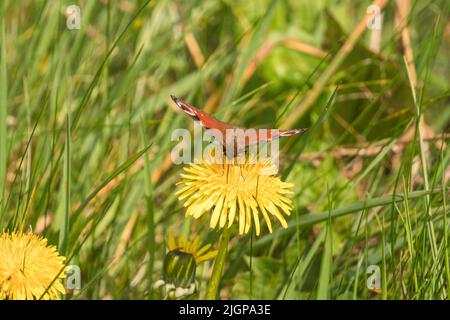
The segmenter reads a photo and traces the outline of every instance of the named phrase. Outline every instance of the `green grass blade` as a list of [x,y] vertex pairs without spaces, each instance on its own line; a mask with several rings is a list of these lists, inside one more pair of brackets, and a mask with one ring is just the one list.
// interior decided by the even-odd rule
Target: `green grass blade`
[[331,273],[332,275],[332,235],[331,226],[329,222],[326,225],[326,234],[324,242],[324,249],[322,253],[322,258],[321,262],[319,279],[317,293],[317,299],[321,300],[325,300],[330,299]]

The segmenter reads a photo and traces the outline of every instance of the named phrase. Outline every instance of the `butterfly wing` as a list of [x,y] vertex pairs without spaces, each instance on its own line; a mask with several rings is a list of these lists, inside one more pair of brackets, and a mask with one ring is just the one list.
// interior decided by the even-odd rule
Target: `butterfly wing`
[[246,140],[246,147],[257,144],[262,143],[267,143],[273,140],[291,136],[305,132],[307,130],[304,128],[300,128],[298,129],[287,130],[271,129],[257,130],[256,138],[257,139],[253,138],[248,139],[248,144]]
[[[304,132],[306,129],[279,130],[275,129],[267,129],[263,131],[262,130],[241,128],[236,126],[225,123],[217,119],[205,112],[172,95],[171,96],[172,99],[178,107],[195,120],[199,122],[204,129],[215,129],[221,131],[223,140],[219,142],[223,145],[224,152],[229,145],[237,146],[236,138],[232,137],[234,141],[225,141],[227,136],[225,131],[228,129],[235,129],[242,130],[241,133],[244,133],[244,149],[252,145],[271,141],[271,140],[294,135]],[[249,132],[246,130],[256,130],[256,135]],[[235,155],[239,150],[235,149],[234,151]]]
[[188,115],[192,117],[195,121],[199,121],[202,126],[207,129],[218,129],[224,133],[226,129],[232,129],[237,127],[233,125],[227,124],[217,119],[205,112],[195,107],[176,97],[172,95],[171,96],[172,99],[176,104],[181,109]]

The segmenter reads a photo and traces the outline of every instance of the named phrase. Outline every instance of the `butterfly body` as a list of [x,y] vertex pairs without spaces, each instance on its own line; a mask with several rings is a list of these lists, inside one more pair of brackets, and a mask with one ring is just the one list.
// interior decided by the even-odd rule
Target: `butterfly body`
[[225,123],[219,120],[198,108],[190,105],[184,101],[171,95],[171,97],[175,104],[196,121],[198,121],[203,128],[208,129],[214,129],[220,131],[221,135],[221,139],[218,141],[223,145],[224,152],[232,146],[234,146],[233,154],[237,154],[240,150],[237,146],[240,138],[244,148],[261,143],[266,143],[278,138],[290,136],[304,132],[306,129],[281,130],[275,129],[262,129],[244,128],[234,125]]

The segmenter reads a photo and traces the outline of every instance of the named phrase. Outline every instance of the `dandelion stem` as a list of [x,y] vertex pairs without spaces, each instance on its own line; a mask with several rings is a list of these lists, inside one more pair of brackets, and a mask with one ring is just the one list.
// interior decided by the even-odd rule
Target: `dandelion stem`
[[229,229],[225,228],[222,234],[219,247],[219,251],[217,255],[215,260],[211,278],[208,287],[206,295],[206,300],[213,300],[217,297],[219,290],[222,273],[226,258],[229,239]]

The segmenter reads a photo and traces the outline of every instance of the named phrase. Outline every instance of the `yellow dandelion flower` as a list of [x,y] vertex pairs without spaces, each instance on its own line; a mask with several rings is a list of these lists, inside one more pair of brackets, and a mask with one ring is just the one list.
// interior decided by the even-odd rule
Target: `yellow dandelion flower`
[[64,269],[64,257],[60,256],[57,251],[55,246],[49,246],[46,239],[30,233],[3,233],[0,237],[0,299],[22,300],[29,299],[29,300],[42,298],[45,299],[59,299],[59,293],[64,293],[65,291],[62,280],[65,276],[64,272],[60,271]]
[[270,216],[274,216],[285,229],[287,224],[283,214],[289,216],[292,209],[292,201],[286,196],[292,193],[293,184],[281,181],[276,175],[276,169],[270,161],[251,161],[247,159],[241,165],[234,159],[228,163],[222,164],[208,160],[204,160],[199,164],[192,163],[185,167],[178,184],[183,186],[176,193],[187,209],[185,215],[197,218],[211,211],[210,228],[217,228],[231,227],[234,222],[238,221],[240,234],[248,233],[253,220],[257,236],[260,234],[260,227],[259,214],[261,213],[271,233],[272,229]]
[[196,236],[193,241],[185,241],[183,235],[180,234],[178,238],[178,243],[172,233],[169,233],[168,240],[168,247],[169,251],[173,251],[177,250],[186,253],[191,254],[194,258],[197,266],[204,261],[214,258],[217,254],[217,250],[210,251],[208,252],[212,245],[211,244],[207,244],[200,248],[200,237]]

